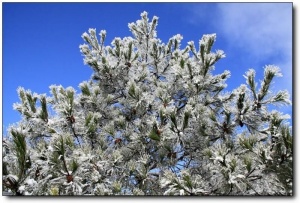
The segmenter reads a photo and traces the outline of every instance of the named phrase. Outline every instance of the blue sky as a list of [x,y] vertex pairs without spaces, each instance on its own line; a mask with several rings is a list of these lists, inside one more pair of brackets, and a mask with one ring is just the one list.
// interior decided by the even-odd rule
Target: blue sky
[[[194,41],[196,45],[203,34],[217,33],[217,40],[213,49],[223,49],[227,57],[217,63],[215,73],[219,73],[226,69],[231,70],[231,77],[228,81],[228,90],[232,90],[245,82],[243,75],[250,67],[257,71],[257,79],[262,79],[263,67],[269,64],[274,64],[280,67],[284,76],[276,79],[273,90],[286,89],[292,94],[292,3],[286,3],[2,3],[2,9],[2,67],[2,103],[2,121],[4,131],[11,124],[20,120],[20,114],[12,108],[13,103],[19,102],[16,90],[20,85],[37,93],[49,93],[49,86],[53,84],[60,84],[65,87],[72,86],[77,89],[79,83],[90,78],[92,71],[89,67],[83,64],[83,58],[79,50],[79,45],[84,43],[80,35],[90,28],[96,28],[98,32],[103,29],[107,31],[106,45],[109,45],[114,37],[120,37],[131,36],[127,24],[139,20],[141,12],[148,11],[150,20],[154,15],[159,17],[157,30],[159,38],[164,42],[174,35],[179,34],[183,35],[182,49],[186,46],[188,41]],[[292,113],[292,106],[279,109],[290,114]]]

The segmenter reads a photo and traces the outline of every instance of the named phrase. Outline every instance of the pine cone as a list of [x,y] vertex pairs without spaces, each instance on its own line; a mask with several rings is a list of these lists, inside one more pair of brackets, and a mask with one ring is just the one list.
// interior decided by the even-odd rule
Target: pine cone
[[160,135],[161,135],[162,131],[163,130],[157,129],[157,134]]
[[129,69],[131,67],[131,63],[130,62],[126,62],[125,64]]
[[69,183],[73,181],[73,176],[71,175],[66,175],[67,183]]
[[116,138],[114,142],[116,143],[114,144],[118,144],[122,142],[122,139],[120,138]]
[[69,117],[68,115],[67,120],[73,124],[74,122],[75,124],[75,119],[73,115],[70,116]]
[[174,158],[175,160],[176,156],[176,152],[169,152],[167,156],[169,158]]

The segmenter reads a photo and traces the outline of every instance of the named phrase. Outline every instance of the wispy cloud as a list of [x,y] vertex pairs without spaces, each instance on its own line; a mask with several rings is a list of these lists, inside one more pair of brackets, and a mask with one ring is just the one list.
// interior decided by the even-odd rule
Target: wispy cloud
[[271,59],[275,63],[282,66],[282,70],[286,75],[291,77],[292,63],[292,21],[291,4],[273,3],[251,3],[231,4],[218,4],[218,8],[221,21],[219,25],[222,31],[227,36],[228,42],[247,51],[249,55],[256,60],[264,61],[267,59]]
[[218,35],[225,39],[227,44],[231,50],[241,50],[240,56],[243,54],[243,58],[253,64],[259,65],[259,67],[247,67],[250,68],[259,68],[264,65],[271,64],[277,65],[281,68],[284,78],[277,80],[280,85],[279,87],[292,91],[292,3],[218,3],[208,9],[207,4],[204,8],[202,4],[199,4],[199,7],[194,7],[190,17],[195,20],[189,20],[191,23],[206,16],[210,16],[207,20],[215,29]]
[[285,55],[291,53],[292,41],[292,21],[291,4],[269,3],[241,3],[239,4],[229,3],[227,4],[218,4],[218,9],[219,9],[222,21],[220,24],[222,31],[230,37],[237,39],[239,39],[237,45],[243,48],[247,48],[254,56],[270,56],[277,52],[281,52]]

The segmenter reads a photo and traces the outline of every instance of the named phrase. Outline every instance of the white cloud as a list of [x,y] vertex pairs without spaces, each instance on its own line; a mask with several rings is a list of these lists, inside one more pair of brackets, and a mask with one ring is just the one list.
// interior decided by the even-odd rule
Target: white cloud
[[269,3],[228,3],[226,4],[218,4],[218,9],[220,12],[220,16],[222,20],[219,25],[225,34],[238,40],[238,45],[254,52],[252,54],[258,55],[265,54],[269,55],[277,51],[286,51],[291,54],[292,40],[292,21],[291,4]]
[[[279,66],[282,71],[284,77],[276,80],[276,89],[287,89],[291,94],[292,90],[292,3],[223,3],[203,4],[199,4],[189,8],[187,19],[194,26],[200,25],[204,23],[213,28],[217,34],[218,38],[222,38],[222,40],[226,41],[227,47],[226,55],[239,59],[235,62],[241,64],[235,64],[242,68],[254,68],[258,70],[262,73],[263,71],[262,66],[272,64]],[[250,61],[252,65],[249,67]]]
[[217,7],[218,16],[220,20],[217,25],[218,27],[226,37],[229,45],[242,49],[249,55],[248,58],[254,60],[258,63],[262,61],[268,61],[272,64],[279,65],[284,75],[284,78],[290,80],[285,80],[283,86],[291,91],[292,81],[292,4],[274,3],[220,3]]

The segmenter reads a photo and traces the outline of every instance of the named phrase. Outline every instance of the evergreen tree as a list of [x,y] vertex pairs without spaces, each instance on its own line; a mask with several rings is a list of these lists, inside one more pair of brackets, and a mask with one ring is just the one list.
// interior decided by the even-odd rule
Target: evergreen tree
[[133,37],[115,38],[109,46],[105,46],[106,31],[101,31],[98,38],[95,28],[81,35],[86,44],[80,45],[80,50],[84,57],[84,62],[94,70],[90,80],[78,84],[81,92],[77,93],[73,87],[50,86],[51,96],[44,94],[37,94],[23,88],[18,88],[20,103],[14,104],[14,108],[22,114],[22,120],[10,127],[7,138],[3,138],[3,190],[14,195],[204,195],[292,195],[293,169],[292,171],[293,143],[291,128],[286,120],[290,117],[275,110],[269,110],[271,105],[290,104],[288,91],[271,92],[270,87],[275,77],[281,75],[279,68],[272,65],[265,66],[264,75],[261,84],[257,85],[253,68],[244,74],[246,82],[231,92],[226,91],[226,81],[231,75],[227,70],[220,74],[213,74],[216,62],[226,56],[222,50],[211,51],[216,39],[216,34],[205,35],[200,39],[198,48],[191,40],[185,48],[181,48],[182,35],[174,35],[165,45],[157,36],[156,30],[158,18],[148,19],[147,12],[142,12],[140,20],[128,25]]

